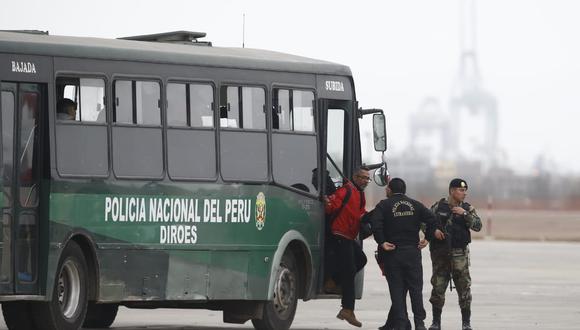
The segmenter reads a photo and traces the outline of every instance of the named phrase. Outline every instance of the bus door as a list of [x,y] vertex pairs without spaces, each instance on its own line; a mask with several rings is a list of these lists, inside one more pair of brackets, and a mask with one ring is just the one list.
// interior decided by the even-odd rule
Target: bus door
[[[324,132],[320,138],[325,140],[320,143],[325,151],[321,164],[324,167],[322,173],[328,173],[321,178],[324,189],[323,194],[328,195],[344,184],[346,179],[350,178],[353,170],[353,165],[360,157],[359,152],[359,148],[355,148],[352,141],[359,140],[353,138],[354,130],[354,103],[349,100],[343,100],[321,99],[319,102],[319,108],[322,116],[320,132]],[[320,274],[323,274],[320,283],[324,283],[336,269],[336,265],[337,261],[340,256],[333,255],[332,247],[332,243],[327,236],[322,244],[326,247],[323,249],[324,269]],[[363,276],[361,271],[356,277],[355,290],[355,296],[359,298],[362,294],[362,288]],[[326,234],[329,235],[329,231],[325,230]],[[325,290],[321,287],[321,291]]]
[[1,248],[0,259],[0,294],[16,294],[21,295],[38,293],[38,216],[40,167],[39,158],[39,117],[42,113],[44,96],[42,85],[29,83],[18,83],[0,82],[1,132],[0,136],[2,148],[1,159],[1,175],[0,185],[2,192],[0,199],[0,204],[2,208],[2,220],[0,224],[0,244]]

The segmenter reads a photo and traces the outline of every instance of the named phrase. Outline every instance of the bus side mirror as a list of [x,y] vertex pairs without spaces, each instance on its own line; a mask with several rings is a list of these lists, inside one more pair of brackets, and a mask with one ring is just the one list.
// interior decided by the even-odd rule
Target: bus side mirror
[[387,150],[386,141],[386,133],[385,116],[381,113],[373,115],[373,126],[374,148],[376,151],[383,152]]
[[382,187],[387,185],[389,180],[389,173],[385,163],[384,165],[379,168],[375,170],[373,177],[374,180],[377,185]]

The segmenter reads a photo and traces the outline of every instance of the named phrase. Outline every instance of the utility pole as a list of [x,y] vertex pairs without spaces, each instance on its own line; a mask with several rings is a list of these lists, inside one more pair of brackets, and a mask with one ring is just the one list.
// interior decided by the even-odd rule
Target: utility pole
[[242,48],[245,48],[245,12],[243,15],[243,35]]

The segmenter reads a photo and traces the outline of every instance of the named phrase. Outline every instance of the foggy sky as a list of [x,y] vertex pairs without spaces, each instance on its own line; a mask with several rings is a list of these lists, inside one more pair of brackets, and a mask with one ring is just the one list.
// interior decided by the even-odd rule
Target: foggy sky
[[[446,107],[459,66],[460,44],[460,0],[306,1],[248,1],[244,0],[180,1],[170,0],[160,1],[114,0],[88,1],[2,0],[0,11],[0,29],[31,29],[48,30],[52,34],[110,38],[180,30],[204,31],[215,46],[242,46],[242,14],[246,14],[245,47],[274,50],[341,63],[352,67],[360,106],[384,108],[387,115],[389,152],[402,152],[408,142],[408,115],[415,111],[426,96],[436,97]],[[580,174],[580,132],[578,126],[580,103],[580,22],[577,18],[580,2],[573,0],[479,0],[477,23],[479,65],[485,88],[495,95],[499,103],[499,143],[505,152],[508,164],[522,173],[529,173],[534,160],[543,153],[559,172]]]

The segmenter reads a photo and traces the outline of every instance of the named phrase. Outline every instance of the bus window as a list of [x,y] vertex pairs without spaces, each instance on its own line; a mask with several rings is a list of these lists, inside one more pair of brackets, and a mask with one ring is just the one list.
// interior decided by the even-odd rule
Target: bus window
[[256,87],[228,86],[222,86],[220,96],[221,100],[220,113],[220,126],[222,127],[252,129],[266,129],[265,102],[265,93],[264,89]]
[[314,132],[314,123],[313,108],[314,94],[310,91],[279,89],[274,89],[273,106],[273,128],[281,130],[289,131]]
[[187,117],[187,99],[186,84],[169,83],[167,86],[167,124],[170,126],[188,126]]
[[275,89],[273,95],[274,93],[273,106],[273,128],[281,130],[291,130],[290,103],[290,90],[284,89]]
[[131,81],[117,81],[114,88],[115,96],[115,112],[114,121],[118,123],[133,123],[132,86]]
[[266,129],[265,104],[265,93],[263,89],[251,87],[242,87],[242,110],[241,127],[251,129]]
[[293,91],[293,106],[292,110],[294,129],[295,131],[310,132],[314,132],[314,122],[313,109],[314,93],[307,91]]
[[[95,78],[62,77],[58,77],[56,81],[57,101],[64,99],[68,99],[74,102],[77,108],[75,121],[88,122],[106,123],[105,96],[105,82],[103,79]],[[56,119],[61,119],[58,115]]]
[[316,135],[314,134],[314,123],[313,110],[314,92],[308,91],[281,89],[274,89],[273,104],[273,122],[274,130],[272,134],[272,150],[273,172],[274,179],[277,183],[315,194],[317,189],[312,180],[313,170],[318,168],[317,158],[318,152]]
[[159,126],[161,122],[160,99],[160,87],[159,83],[151,81],[139,81],[117,80],[114,85],[115,99],[115,112],[114,121],[118,123],[123,123],[145,125]]
[[153,125],[160,125],[160,108],[159,104],[160,96],[160,87],[158,83],[145,81],[135,81],[136,105],[135,103],[136,111],[136,124]]
[[191,84],[189,85],[190,91],[190,104],[189,104],[191,116],[191,127],[213,127],[213,101],[214,97],[212,85]]
[[[328,109],[327,150],[328,155],[330,156],[337,166],[340,172],[344,173],[344,151],[345,129],[344,131],[345,123],[345,111],[342,109]],[[340,186],[342,182],[342,178],[337,169],[331,162],[327,156],[327,164],[326,168],[328,169],[330,176],[336,186]]]
[[113,162],[113,171],[117,177],[130,178],[147,178],[158,179],[163,177],[163,141],[161,124],[160,97],[160,83],[152,81],[118,80],[114,82],[114,122],[124,124],[136,124],[137,126],[116,125],[112,128]]
[[184,127],[213,127],[213,90],[212,85],[202,84],[169,83],[167,86],[167,118],[169,126]]
[[167,119],[169,127],[167,131],[167,149],[168,173],[173,180],[214,179],[217,173],[216,156],[215,133],[213,129],[198,129],[202,127],[213,128],[213,86],[206,84],[168,83],[167,88]]
[[223,179],[227,181],[246,181],[263,182],[268,179],[268,141],[266,132],[265,97],[265,90],[257,87],[229,86],[223,86],[220,90],[220,126],[226,128],[236,128],[245,130],[222,130],[220,134],[220,142],[221,174]]

